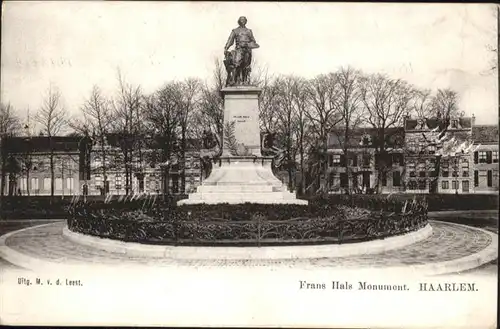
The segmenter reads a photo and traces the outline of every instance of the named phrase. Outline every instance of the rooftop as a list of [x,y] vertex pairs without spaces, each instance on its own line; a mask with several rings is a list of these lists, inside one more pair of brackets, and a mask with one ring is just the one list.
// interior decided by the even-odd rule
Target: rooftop
[[475,143],[498,143],[499,141],[499,134],[498,125],[477,125],[472,128],[472,137]]
[[[380,130],[375,128],[356,128],[350,133],[347,142],[347,148],[361,148],[370,145],[373,147],[380,145],[380,138],[379,134]],[[384,138],[385,140],[386,148],[402,148],[404,145],[404,134],[405,132],[403,127],[397,127],[395,128],[389,128],[385,130]],[[344,144],[344,129],[335,129],[330,132],[328,140],[328,148],[343,148]]]
[[[431,130],[437,127],[441,130],[445,129],[446,121],[441,119],[435,118],[426,118],[422,119],[409,119],[405,120],[405,131],[414,130]],[[456,118],[458,125],[455,127],[451,127],[451,129],[455,128],[456,129],[470,129],[472,126],[472,118],[468,117]]]

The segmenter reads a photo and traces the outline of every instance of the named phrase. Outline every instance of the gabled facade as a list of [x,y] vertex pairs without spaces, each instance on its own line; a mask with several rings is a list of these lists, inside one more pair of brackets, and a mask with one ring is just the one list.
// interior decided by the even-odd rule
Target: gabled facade
[[[405,170],[406,192],[411,193],[472,193],[472,166],[469,149],[462,153],[461,146],[472,142],[472,134],[473,118],[458,118],[447,121],[434,118],[411,119],[407,118],[405,122]],[[457,146],[453,148],[454,152],[448,152],[443,149],[445,143],[438,141],[443,132],[447,132],[444,140],[451,141]]]
[[[163,168],[159,165],[162,152],[161,143],[155,140],[142,140],[142,145],[131,150],[126,163],[124,159],[124,153],[120,146],[120,140],[115,134],[109,134],[105,140],[104,148],[100,145],[99,141],[95,141],[90,152],[90,173],[86,183],[89,195],[101,195],[105,193],[113,195],[125,195],[127,191],[127,182],[131,193],[160,194],[163,190]],[[187,140],[186,164],[184,172],[186,178],[185,193],[189,193],[195,190],[201,183],[203,176],[199,154],[199,140]],[[178,159],[171,164],[168,175],[169,192],[173,194],[182,193],[182,165]],[[126,166],[130,173],[128,183]]]
[[[11,137],[2,139],[2,156],[5,163],[5,181],[2,185],[4,189],[4,195],[50,195],[52,183],[54,187],[54,195],[71,195],[78,194],[80,190],[80,166],[83,155],[80,150],[81,138],[77,137],[67,137],[55,136],[50,138],[45,136],[36,136],[34,137]],[[51,166],[54,172],[54,178],[52,181]],[[52,167],[50,161],[51,153],[53,157]]]
[[473,164],[473,180],[472,191],[475,193],[498,193],[499,189],[499,135],[498,126],[488,125],[480,125],[473,127],[472,132],[475,148],[470,160]]
[[[327,186],[329,193],[346,193],[348,189],[352,193],[368,193],[372,190],[377,189],[382,193],[390,193],[403,191],[403,183],[402,179],[404,162],[403,154],[404,144],[404,130],[400,128],[388,128],[382,137],[379,130],[372,128],[358,128],[349,133],[349,138],[345,141],[343,129],[334,130],[330,133],[328,143],[328,153]],[[387,154],[383,160],[379,154],[382,141],[380,138],[385,138],[384,143]],[[379,177],[379,167],[383,163],[386,169],[381,172],[381,177]]]

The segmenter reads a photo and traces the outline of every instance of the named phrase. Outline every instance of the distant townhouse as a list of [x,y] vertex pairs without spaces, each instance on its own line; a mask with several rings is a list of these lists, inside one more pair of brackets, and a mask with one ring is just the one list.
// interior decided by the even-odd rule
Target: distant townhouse
[[[373,128],[357,128],[350,133],[347,142],[343,136],[343,129],[334,130],[329,134],[328,147],[327,186],[330,193],[344,193],[348,190],[355,193],[365,193],[375,189],[383,193],[399,192],[403,190],[404,148],[404,128],[387,128],[383,135],[387,158],[382,161],[377,151],[381,142],[380,131]],[[385,170],[380,170],[381,177],[379,177],[379,166],[383,162]],[[346,145],[347,153],[343,151]]]
[[453,140],[457,147],[472,142],[472,134],[473,118],[458,118],[452,119],[448,122],[434,118],[428,118],[414,119],[406,118],[404,125],[405,131],[405,177],[406,193],[471,193],[472,183],[472,164],[470,156],[471,152],[443,154],[440,143],[435,141],[440,131],[446,130],[448,138]]
[[499,133],[498,126],[488,125],[478,125],[473,127],[472,132],[472,136],[476,147],[470,159],[473,164],[473,185],[472,192],[477,193],[498,193],[499,189],[499,161],[498,157],[499,149]]
[[[83,155],[80,151],[81,137],[67,137],[55,136],[50,138],[45,136],[37,136],[33,137],[13,137],[5,138],[2,142],[2,160],[4,164],[2,168],[5,172],[0,176],[5,177],[5,181],[2,185],[4,195],[50,195],[52,183],[54,187],[54,195],[69,195],[78,194],[80,190],[80,163]],[[53,160],[52,165],[50,159],[52,155]],[[53,170],[53,178],[51,172]]]
[[[126,163],[124,152],[120,145],[120,140],[117,134],[107,134],[104,147],[96,139],[93,143],[89,161],[90,168],[87,183],[89,195],[101,195],[105,194],[118,195],[126,195],[128,186],[129,193],[160,194],[163,190],[165,168],[160,165],[160,160],[162,151],[161,145],[154,140],[146,141],[145,146],[131,150]],[[190,139],[187,141],[186,162],[184,167],[181,160],[178,156],[170,162],[168,173],[168,189],[171,194],[182,194],[182,174],[186,176],[184,193],[189,193],[195,190],[204,178],[200,162],[198,141]]]

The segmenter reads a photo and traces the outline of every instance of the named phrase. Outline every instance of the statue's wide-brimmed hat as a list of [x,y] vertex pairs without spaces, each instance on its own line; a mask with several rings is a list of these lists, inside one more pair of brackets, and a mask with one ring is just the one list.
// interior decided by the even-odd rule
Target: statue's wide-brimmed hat
[[256,49],[260,47],[257,43],[253,42],[249,42],[251,43],[248,43],[248,48],[251,49]]

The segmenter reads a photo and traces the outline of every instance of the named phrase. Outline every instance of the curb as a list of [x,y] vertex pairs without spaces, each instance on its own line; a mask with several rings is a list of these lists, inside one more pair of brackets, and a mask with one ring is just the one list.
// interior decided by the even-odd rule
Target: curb
[[63,228],[63,236],[76,243],[88,246],[109,252],[122,254],[134,257],[161,257],[179,260],[193,260],[197,259],[208,260],[279,260],[342,257],[374,254],[404,247],[425,239],[432,235],[432,228],[429,224],[415,232],[383,239],[357,243],[312,245],[302,246],[275,246],[253,247],[201,247],[148,245],[137,243],[132,243],[86,235],[70,231],[67,226]]
[[0,236],[0,257],[9,262],[17,266],[25,269],[34,270],[39,270],[44,271],[59,265],[59,263],[54,262],[45,260],[41,260],[37,258],[29,256],[23,253],[18,252],[14,249],[10,248],[6,245],[6,240],[10,237],[18,233],[32,229],[46,226],[50,225],[54,225],[56,223],[48,223],[45,224],[29,227],[14,231]]
[[[442,262],[431,263],[420,265],[397,266],[382,268],[366,268],[352,269],[339,267],[333,269],[337,272],[344,271],[356,274],[368,273],[374,274],[387,272],[400,274],[432,276],[459,272],[472,269],[494,260],[498,257],[498,235],[483,229],[477,228],[473,228],[489,235],[492,239],[490,245],[477,253],[456,259]],[[123,264],[83,263],[64,263],[48,260],[41,260],[19,252],[8,247],[5,243],[8,237],[20,232],[49,225],[57,225],[61,223],[50,223],[31,227],[8,233],[0,237],[0,257],[15,265],[31,270],[40,271],[52,270],[56,269],[61,270],[79,270],[88,271],[89,265],[94,269],[110,269],[111,267],[115,270],[122,268],[129,268],[125,261]],[[192,268],[192,265],[172,264],[175,268]],[[464,226],[470,229],[470,226],[460,224],[444,222],[448,225]],[[143,265],[150,267],[154,265],[154,258],[152,263]],[[309,269],[317,268],[312,265],[305,265]],[[419,231],[413,233],[417,233],[429,227],[429,225]],[[215,265],[210,267],[218,268],[220,266]],[[241,267],[249,267],[242,264]],[[138,264],[134,266],[142,266]]]
[[[452,260],[441,262],[418,265],[411,265],[413,271],[421,273],[425,275],[439,275],[460,272],[478,267],[494,260],[498,258],[498,235],[481,228],[473,227],[475,229],[487,234],[492,238],[491,242],[487,247],[476,253],[460,258]],[[445,223],[457,226],[470,227],[470,226],[455,223],[445,222]],[[398,269],[404,269],[403,267]]]

